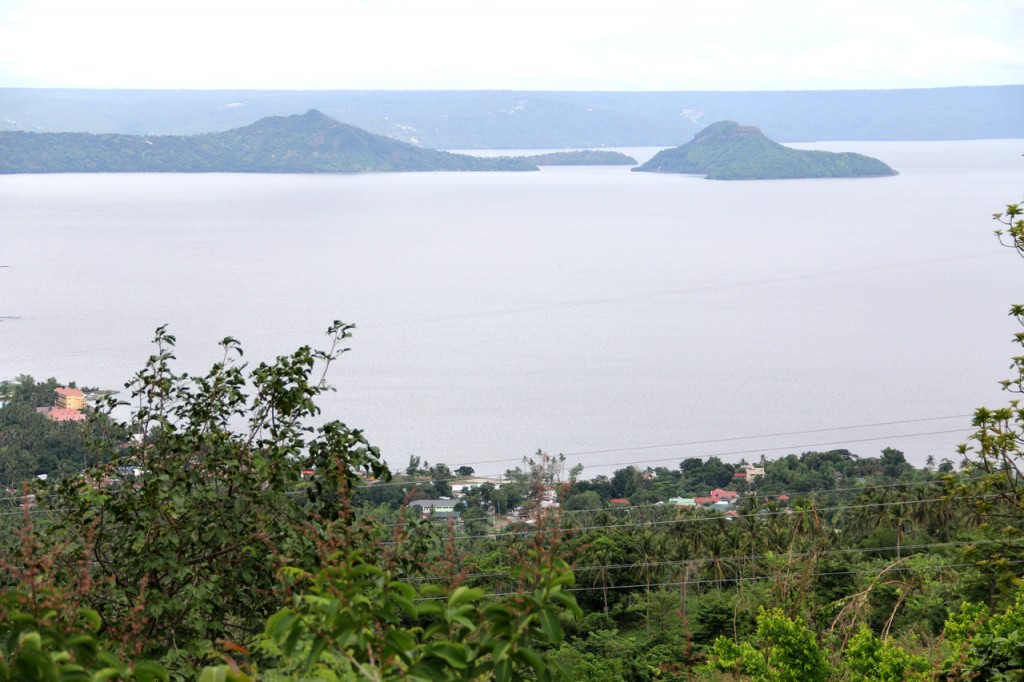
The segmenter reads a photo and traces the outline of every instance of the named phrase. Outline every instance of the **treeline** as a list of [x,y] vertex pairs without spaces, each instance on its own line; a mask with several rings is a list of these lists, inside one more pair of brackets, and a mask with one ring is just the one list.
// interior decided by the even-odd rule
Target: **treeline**
[[9,492],[18,491],[25,484],[39,477],[58,477],[81,473],[90,463],[81,425],[48,420],[37,408],[54,406],[55,389],[62,385],[54,378],[38,382],[32,376],[23,375],[11,381],[0,383],[0,486]]

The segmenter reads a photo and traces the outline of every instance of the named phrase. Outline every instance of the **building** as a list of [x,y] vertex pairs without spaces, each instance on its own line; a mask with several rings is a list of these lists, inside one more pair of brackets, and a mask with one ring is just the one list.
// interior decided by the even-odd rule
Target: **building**
[[745,477],[748,481],[752,481],[757,478],[765,476],[765,469],[748,463],[743,465],[744,469]]
[[45,416],[52,421],[61,422],[76,422],[85,420],[88,417],[79,410],[67,408],[54,407],[46,409]]
[[713,489],[710,494],[711,498],[716,502],[723,501],[728,502],[732,502],[737,500],[739,496],[739,492],[720,489]]
[[85,409],[86,405],[86,400],[83,392],[75,388],[59,387],[55,389],[56,398],[55,401],[55,407],[59,409],[75,410],[80,411]]
[[457,521],[460,517],[460,513],[455,510],[455,501],[448,499],[423,499],[413,501],[409,503],[409,507],[417,507],[424,518],[429,518],[437,520],[446,520],[450,518]]

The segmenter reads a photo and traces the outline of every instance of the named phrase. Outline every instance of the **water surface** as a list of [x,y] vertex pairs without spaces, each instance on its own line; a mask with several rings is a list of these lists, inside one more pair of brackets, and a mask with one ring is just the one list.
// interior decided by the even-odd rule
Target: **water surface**
[[[996,382],[1007,375],[1015,327],[1006,314],[1010,303],[1024,301],[1021,262],[993,239],[991,213],[1022,197],[1024,141],[837,143],[793,146],[869,153],[901,171],[897,178],[716,182],[688,176],[632,173],[625,167],[546,168],[539,172],[342,175],[157,174],[0,176],[0,266],[0,316],[16,318],[0,321],[0,379],[23,373],[118,388],[145,362],[154,327],[166,323],[178,339],[182,369],[197,370],[219,358],[215,341],[229,334],[244,342],[250,362],[314,342],[334,318],[359,325],[348,352],[329,374],[338,391],[323,399],[324,414],[362,428],[393,464],[404,466],[410,455],[497,473],[540,448],[584,464],[588,474],[608,473],[626,464],[675,467],[684,457],[720,454],[729,461],[841,446],[868,457],[889,445],[904,450],[914,462],[955,456],[975,406],[1004,402]],[[643,162],[657,150],[624,150]],[[907,423],[834,430],[884,422]]]

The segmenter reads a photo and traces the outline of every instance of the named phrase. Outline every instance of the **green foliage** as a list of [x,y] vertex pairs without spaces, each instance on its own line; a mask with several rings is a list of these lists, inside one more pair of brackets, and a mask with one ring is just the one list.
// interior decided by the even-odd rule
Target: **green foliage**
[[952,671],[962,675],[967,679],[990,680],[997,682],[1019,682],[1024,679],[1024,589],[1019,589],[1014,603],[1001,612],[991,615],[983,605],[965,603],[959,614],[951,615],[946,627],[947,635],[953,647],[953,655],[947,662],[947,667]]
[[486,601],[482,589],[460,586],[446,593],[440,586],[419,586],[399,579],[357,551],[333,554],[325,567],[314,574],[292,572],[295,577],[310,582],[295,599],[293,605],[278,612],[267,623],[264,648],[279,659],[278,672],[313,679],[431,680],[472,680],[484,677],[497,680],[527,679],[550,680],[562,677],[563,671],[542,655],[543,648],[561,644],[563,636],[558,614],[563,608],[578,615],[579,611],[571,594],[572,574],[559,560],[545,562],[538,553],[532,557],[542,563],[536,570],[522,563],[516,572],[526,581],[525,590],[508,601]]
[[709,666],[714,669],[748,675],[756,682],[825,682],[830,674],[831,669],[824,653],[814,636],[801,618],[790,618],[777,608],[767,611],[762,608],[757,620],[756,645],[745,641],[738,644],[724,637],[718,638],[713,645],[709,657]]
[[50,378],[45,381],[35,381],[31,375],[20,375],[14,380],[0,384],[0,401],[7,405],[22,405],[31,408],[54,405],[54,392],[60,385],[55,378]]
[[[23,550],[4,561],[6,588],[0,595],[0,634],[7,636],[0,679],[167,679],[225,680],[282,679],[556,679],[563,672],[546,654],[563,642],[563,618],[581,614],[571,591],[574,578],[566,563],[555,556],[557,520],[538,515],[538,535],[493,554],[493,567],[507,572],[512,594],[487,598],[484,589],[463,584],[459,552],[452,544],[442,547],[436,526],[410,513],[383,510],[392,526],[352,505],[367,478],[386,482],[391,474],[361,433],[335,421],[312,425],[327,368],[341,353],[352,326],[336,323],[327,331],[332,345],[325,351],[307,347],[249,369],[234,338],[222,341],[224,357],[204,375],[179,374],[173,369],[175,338],[161,327],[155,337],[156,350],[130,386],[135,405],[130,422],[90,436],[93,467],[40,489],[51,518],[44,533],[23,528]],[[531,461],[520,483],[527,487],[551,483],[546,455],[538,465]],[[437,483],[453,474],[439,463],[425,471]],[[162,668],[146,663],[145,658],[159,659]],[[135,663],[122,663],[115,649]]]
[[598,493],[590,489],[589,491],[578,493],[567,498],[564,505],[565,511],[579,511],[596,510],[602,508],[603,502]]
[[881,640],[863,624],[861,629],[849,642],[844,653],[844,659],[851,672],[850,682],[925,682],[931,679],[929,661],[925,657],[908,653],[890,639]]
[[879,160],[858,154],[799,150],[783,146],[766,138],[757,127],[744,127],[732,121],[720,121],[704,128],[687,144],[660,152],[647,162],[633,169],[635,171],[701,174],[709,179],[726,180],[882,176],[895,175],[895,171]]
[[746,641],[736,642],[724,636],[719,636],[714,642],[709,652],[708,668],[748,676],[758,682],[773,680],[772,674],[761,652],[751,643]]
[[55,398],[54,390],[61,385],[53,378],[38,382],[30,376],[20,375],[16,380],[0,385],[0,484],[13,491],[20,490],[23,485],[38,476],[57,477],[79,472],[91,462],[84,438],[89,430],[108,428],[109,424],[95,417],[92,424],[52,421],[36,411],[36,407],[53,407]]
[[0,557],[0,565],[7,584],[0,596],[0,682],[45,680],[55,682],[90,680],[137,680],[144,682],[169,679],[162,666],[138,657],[137,650],[129,648],[127,661],[112,650],[109,642],[102,636],[100,615],[81,605],[81,593],[87,589],[87,581],[72,589],[55,582],[54,558],[43,551],[39,532],[33,528],[26,513],[25,524],[18,532],[19,539],[17,555]]
[[[973,424],[976,429],[969,444],[962,445],[959,450],[965,459],[964,476],[949,481],[949,495],[964,501],[972,521],[978,525],[977,536],[982,541],[968,547],[964,554],[988,575],[990,582],[988,599],[991,607],[996,604],[996,598],[1010,595],[1019,579],[1019,565],[1024,559],[1024,430],[1024,407],[1016,397],[1003,407],[992,409],[983,407],[975,411]],[[1001,243],[1024,258],[1024,221],[1020,204],[1008,204],[1003,212],[995,213],[993,218],[1003,226],[994,232]],[[1024,393],[1024,330],[1014,334],[1014,341],[1020,348],[1020,354],[1011,359],[1011,377],[1001,382],[1004,390],[1014,394]],[[1024,305],[1013,304],[1009,314],[1024,327]]]
[[683,492],[706,495],[710,489],[724,487],[732,483],[736,469],[735,465],[723,463],[718,457],[709,457],[706,461],[699,458],[689,458],[680,463],[680,468],[682,475],[681,488]]
[[[115,440],[97,441],[98,460],[110,462],[46,488],[44,498],[56,517],[47,537],[64,556],[90,568],[94,584],[85,599],[108,627],[135,622],[137,639],[152,656],[176,658],[187,669],[214,657],[218,640],[246,640],[278,606],[276,570],[286,556],[297,562],[315,560],[308,537],[317,520],[336,516],[362,475],[386,477],[386,468],[361,433],[333,420],[315,428],[305,422],[318,413],[314,398],[328,386],[312,378],[315,364],[327,365],[343,351],[338,346],[351,328],[338,322],[329,331],[332,349],[319,352],[305,346],[271,364],[262,363],[247,374],[237,360],[242,351],[233,339],[223,341],[224,358],[204,376],[179,375],[172,369],[174,337],[159,329],[156,338],[157,351],[134,381],[132,395],[138,401],[132,422],[123,430],[146,436],[127,447]],[[312,468],[316,473],[304,492],[298,489],[299,471]],[[138,478],[124,472],[130,467],[144,472]]]

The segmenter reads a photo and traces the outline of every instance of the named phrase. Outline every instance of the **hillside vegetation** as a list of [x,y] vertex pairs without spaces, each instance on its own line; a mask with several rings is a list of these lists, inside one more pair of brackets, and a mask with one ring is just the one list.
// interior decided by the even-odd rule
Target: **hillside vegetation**
[[536,166],[522,159],[503,158],[483,158],[431,150],[370,133],[335,120],[314,109],[302,115],[264,118],[248,126],[223,132],[186,136],[144,136],[111,134],[0,132],[0,173],[135,172],[182,172],[335,173],[356,172],[536,170]]
[[868,177],[896,175],[896,171],[877,159],[854,153],[839,153],[793,149],[769,140],[758,127],[740,125],[732,121],[720,121],[709,126],[698,133],[691,142],[675,148],[661,151],[646,163],[632,170],[642,172],[701,174],[709,179],[728,180]]

